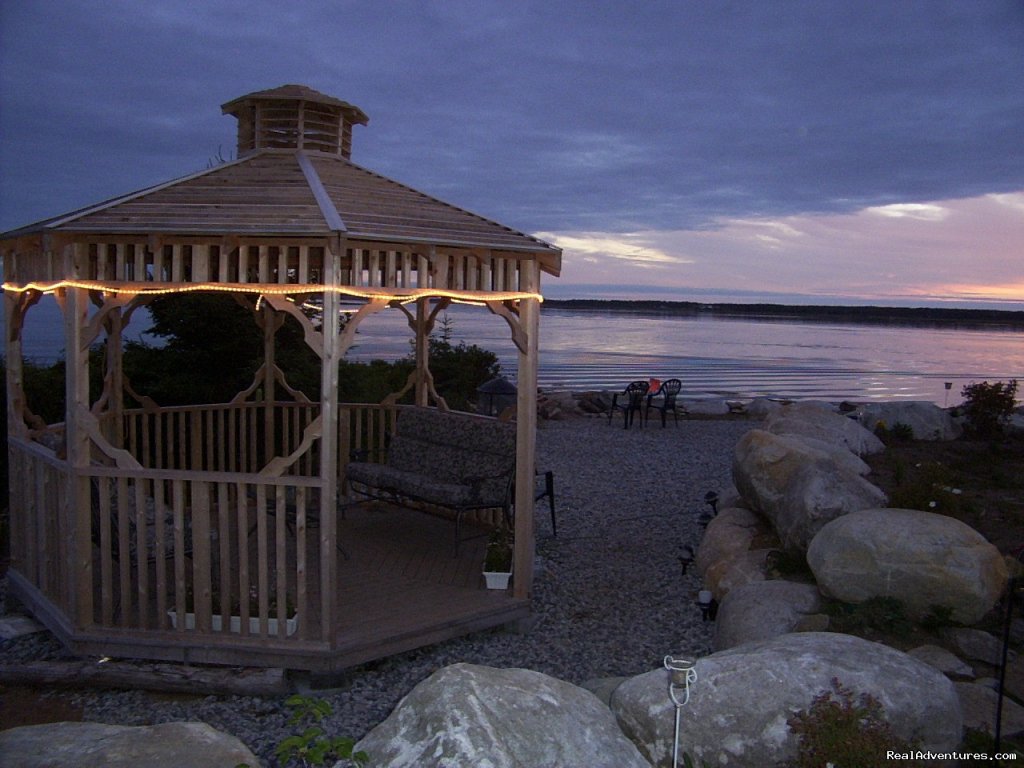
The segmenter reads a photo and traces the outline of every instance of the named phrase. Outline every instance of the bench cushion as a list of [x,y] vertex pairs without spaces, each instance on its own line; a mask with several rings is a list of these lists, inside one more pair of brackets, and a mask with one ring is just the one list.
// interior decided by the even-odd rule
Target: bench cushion
[[503,506],[515,463],[516,425],[473,416],[440,412],[433,409],[406,407],[399,412],[396,431],[389,444],[385,465],[353,462],[348,465],[348,481],[400,495],[406,495],[443,506],[460,507]]
[[476,506],[480,504],[480,500],[474,497],[472,486],[441,481],[422,474],[400,470],[387,465],[366,463],[351,463],[348,470],[348,481],[355,483],[360,483],[376,490],[403,496],[410,496],[434,504],[443,506],[464,507]]

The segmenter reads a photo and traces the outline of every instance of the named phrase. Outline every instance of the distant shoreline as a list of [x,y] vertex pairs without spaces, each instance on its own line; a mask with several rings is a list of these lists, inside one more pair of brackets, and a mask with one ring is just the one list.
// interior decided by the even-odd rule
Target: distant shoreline
[[857,324],[910,325],[937,327],[958,327],[1013,330],[1024,331],[1024,311],[947,308],[920,308],[869,306],[792,305],[761,303],[751,304],[648,300],[552,299],[545,299],[541,307],[551,310],[666,315],[697,318],[702,317],[737,318],[767,320],[795,320],[803,322],[836,322]]

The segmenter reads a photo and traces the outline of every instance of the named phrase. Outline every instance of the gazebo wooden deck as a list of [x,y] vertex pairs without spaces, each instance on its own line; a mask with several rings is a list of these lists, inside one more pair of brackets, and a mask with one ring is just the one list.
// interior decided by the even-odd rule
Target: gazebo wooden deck
[[[528,612],[532,569],[537,346],[541,272],[559,275],[562,253],[541,241],[459,209],[359,167],[350,161],[352,127],[368,122],[361,109],[303,86],[285,86],[229,101],[222,109],[238,119],[238,161],[0,235],[4,263],[12,556],[9,588],[70,647],[80,653],[329,671],[520,618]],[[419,407],[448,408],[432,387],[427,342],[437,313],[454,301],[475,302],[504,319],[518,348],[517,465],[515,492],[515,575],[511,592],[487,592],[481,582],[482,543],[451,556],[451,521],[391,507],[337,512],[351,451],[381,448],[403,396]],[[251,311],[265,338],[262,365],[251,385],[227,403],[165,408],[133,388],[122,368],[123,333],[134,312],[159,296],[188,292],[227,292]],[[416,368],[405,388],[378,406],[338,403],[338,366],[361,323],[385,309],[404,312],[415,340]],[[54,294],[64,313],[67,405],[63,424],[45,424],[28,410],[23,388],[22,331],[43,294]],[[275,335],[286,317],[296,320],[321,363],[321,397],[315,402],[293,387],[275,360]],[[105,348],[102,394],[89,395],[89,348],[100,342]],[[341,301],[354,303],[354,313],[341,322]],[[302,306],[316,306],[319,324]]]

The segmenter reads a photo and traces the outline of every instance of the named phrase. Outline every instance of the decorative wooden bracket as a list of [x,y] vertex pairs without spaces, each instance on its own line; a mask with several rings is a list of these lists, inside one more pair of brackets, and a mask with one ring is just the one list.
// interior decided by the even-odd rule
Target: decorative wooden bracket
[[318,415],[315,419],[308,424],[303,433],[303,437],[300,443],[292,453],[287,456],[277,457],[272,460],[260,471],[260,475],[278,477],[308,451],[315,441],[322,437],[322,415]]
[[364,319],[385,309],[389,306],[390,301],[384,298],[373,298],[359,308],[357,312],[348,319],[339,340],[339,351],[342,357],[355,342],[355,336],[358,326]]
[[287,313],[295,318],[299,323],[303,331],[304,339],[307,345],[322,359],[323,355],[323,334],[317,330],[308,316],[303,313],[295,301],[290,301],[288,297],[276,295],[263,295],[263,301],[277,311]]
[[528,354],[528,334],[521,324],[517,305],[510,301],[486,301],[485,303],[492,313],[504,319],[511,329],[513,342],[522,354]]

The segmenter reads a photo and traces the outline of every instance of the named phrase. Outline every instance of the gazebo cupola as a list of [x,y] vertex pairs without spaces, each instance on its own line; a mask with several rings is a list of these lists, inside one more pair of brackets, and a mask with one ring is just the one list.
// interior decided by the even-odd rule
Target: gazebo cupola
[[368,117],[357,107],[304,86],[291,84],[242,96],[222,105],[222,112],[238,119],[237,156],[241,158],[259,149],[290,149],[323,152],[351,159],[352,126],[368,124]]
[[[329,670],[522,617],[528,610],[532,585],[536,394],[541,276],[560,274],[562,251],[536,238],[463,210],[351,162],[352,127],[369,122],[361,109],[302,85],[286,85],[229,100],[221,109],[238,120],[238,158],[204,170],[0,234],[6,338],[11,551],[9,589],[72,649],[96,654]],[[402,407],[447,407],[429,370],[429,338],[436,316],[454,300],[485,307],[508,324],[518,354],[515,503],[515,580],[511,594],[486,596],[474,578],[456,585],[387,576],[403,597],[393,604],[360,600],[381,591],[373,570],[359,566],[357,541],[337,513],[351,454],[382,449]],[[249,312],[263,339],[252,382],[228,401],[171,406],[134,387],[124,367],[124,329],[152,302],[194,293],[228,296]],[[402,312],[415,342],[415,369],[402,390],[378,404],[338,403],[340,366],[360,324],[385,310]],[[50,424],[31,413],[24,391],[23,334],[44,294],[55,296],[64,320],[66,410],[61,421]],[[320,364],[320,391],[307,394],[291,385],[277,330],[293,320]],[[101,393],[90,390],[91,347],[104,346]],[[466,573],[451,566],[447,535],[441,573]],[[292,609],[299,620],[294,630],[285,627]],[[407,610],[409,604],[432,606],[429,612]],[[420,541],[416,558],[430,549]]]

